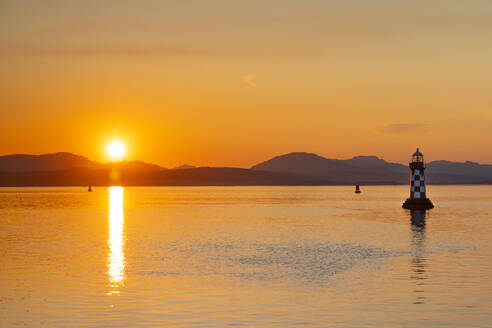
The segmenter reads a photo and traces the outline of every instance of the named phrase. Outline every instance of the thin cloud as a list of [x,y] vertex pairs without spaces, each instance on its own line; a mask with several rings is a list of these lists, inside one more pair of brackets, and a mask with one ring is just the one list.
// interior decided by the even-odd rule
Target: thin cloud
[[247,74],[243,76],[242,79],[245,83],[254,88],[257,88],[258,86],[256,82],[254,80],[256,79],[256,75],[252,74]]
[[431,129],[430,128],[429,126],[425,124],[405,123],[401,123],[397,124],[390,124],[385,126],[380,129],[383,133],[393,134],[397,134],[401,135],[404,134],[423,133],[427,132]]

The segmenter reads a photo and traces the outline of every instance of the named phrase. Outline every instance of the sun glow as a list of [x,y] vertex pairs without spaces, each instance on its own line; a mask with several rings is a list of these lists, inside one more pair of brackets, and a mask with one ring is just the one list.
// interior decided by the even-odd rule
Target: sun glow
[[117,160],[120,159],[124,157],[126,153],[126,147],[124,143],[118,140],[115,140],[108,143],[106,150],[108,155],[111,159]]

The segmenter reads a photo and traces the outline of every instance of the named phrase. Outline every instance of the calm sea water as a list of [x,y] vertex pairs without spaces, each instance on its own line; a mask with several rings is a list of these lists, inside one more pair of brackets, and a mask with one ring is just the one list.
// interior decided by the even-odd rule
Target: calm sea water
[[220,327],[239,326],[272,327],[310,326],[318,327],[492,327],[492,186],[430,186],[427,192],[437,207],[425,213],[411,213],[400,206],[408,194],[408,186],[375,186],[362,188],[362,194],[353,194],[353,187],[243,187],[97,188],[90,194],[83,188],[0,188],[0,327]]

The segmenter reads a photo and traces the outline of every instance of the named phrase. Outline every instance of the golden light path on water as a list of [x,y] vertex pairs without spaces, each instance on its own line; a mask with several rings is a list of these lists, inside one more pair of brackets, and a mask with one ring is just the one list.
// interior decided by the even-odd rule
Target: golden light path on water
[[109,226],[108,249],[108,274],[111,290],[106,294],[110,295],[115,294],[119,294],[119,287],[123,284],[125,277],[125,266],[124,243],[124,224],[123,201],[123,187],[112,186],[114,187],[109,187],[109,211],[108,220]]

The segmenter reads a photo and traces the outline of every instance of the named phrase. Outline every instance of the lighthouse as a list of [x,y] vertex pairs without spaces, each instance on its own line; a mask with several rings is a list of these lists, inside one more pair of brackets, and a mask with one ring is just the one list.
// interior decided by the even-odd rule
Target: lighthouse
[[423,159],[423,155],[417,147],[416,151],[412,156],[411,162],[409,163],[409,167],[411,172],[410,189],[410,196],[404,203],[402,207],[406,209],[430,209],[434,207],[431,201],[426,197],[425,178],[424,172],[426,167]]

